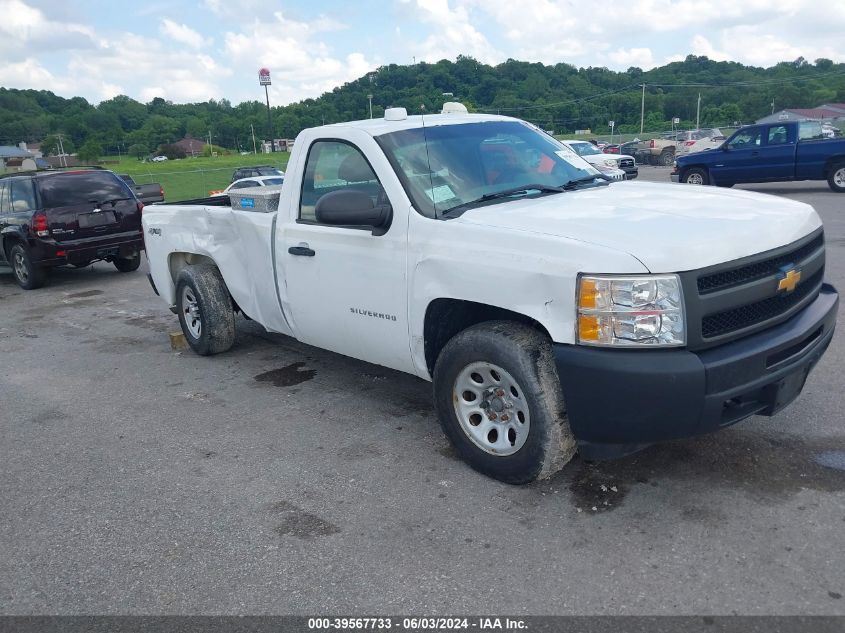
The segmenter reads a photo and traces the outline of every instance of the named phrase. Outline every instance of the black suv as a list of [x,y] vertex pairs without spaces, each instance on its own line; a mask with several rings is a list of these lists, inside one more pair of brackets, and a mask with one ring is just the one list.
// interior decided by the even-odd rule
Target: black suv
[[245,167],[237,168],[234,172],[231,181],[232,182],[242,178],[249,178],[259,176],[283,176],[284,172],[277,168],[269,165],[262,165],[264,166]]
[[10,266],[16,281],[23,289],[33,289],[44,285],[48,268],[67,264],[82,267],[96,260],[110,261],[120,272],[130,272],[139,268],[143,239],[141,220],[142,204],[127,185],[111,171],[98,169],[80,169],[69,171],[19,173],[0,177],[0,266]]

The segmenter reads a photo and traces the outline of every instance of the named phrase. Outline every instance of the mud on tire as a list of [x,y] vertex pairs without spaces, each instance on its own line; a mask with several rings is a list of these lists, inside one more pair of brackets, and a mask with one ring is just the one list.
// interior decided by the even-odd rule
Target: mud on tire
[[179,273],[176,286],[176,304],[181,328],[190,347],[199,355],[212,355],[227,351],[234,344],[235,330],[234,313],[230,296],[219,270],[213,265],[203,264],[184,267]]
[[[461,457],[479,472],[507,483],[520,484],[549,477],[568,463],[575,453],[576,442],[569,426],[550,341],[545,335],[525,325],[510,321],[490,321],[473,326],[455,335],[446,345],[438,357],[434,372],[434,396],[437,413],[444,431]],[[492,443],[484,449],[484,429],[496,426],[483,412],[507,411],[514,415],[523,407],[528,424],[526,437],[502,436],[513,440],[503,455]],[[500,438],[500,433],[513,433],[503,422],[499,422],[498,432],[490,437]],[[503,391],[505,400],[509,399],[511,386],[514,396],[510,402],[495,401],[497,391]],[[480,368],[480,374],[474,378],[478,387],[466,382],[476,368]],[[476,397],[480,405],[487,404],[487,409],[479,409],[468,413]],[[481,432],[481,441],[473,431],[473,423]],[[496,373],[501,374],[499,383],[495,379]]]

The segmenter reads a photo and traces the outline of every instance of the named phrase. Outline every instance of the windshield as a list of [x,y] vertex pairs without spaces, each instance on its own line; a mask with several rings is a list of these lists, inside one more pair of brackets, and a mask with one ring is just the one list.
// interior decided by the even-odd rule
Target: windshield
[[573,142],[568,145],[580,156],[603,154],[603,153],[599,148],[588,142]]
[[278,178],[265,178],[263,181],[263,185],[266,186],[279,185],[283,184],[284,179],[280,177]]
[[396,171],[416,209],[428,217],[439,217],[451,209],[507,199],[495,197],[504,192],[514,192],[506,195],[528,195],[532,192],[545,193],[540,187],[559,187],[580,180],[590,181],[600,177],[598,171],[552,137],[518,121],[487,121],[436,126],[398,131],[378,136],[377,140]]

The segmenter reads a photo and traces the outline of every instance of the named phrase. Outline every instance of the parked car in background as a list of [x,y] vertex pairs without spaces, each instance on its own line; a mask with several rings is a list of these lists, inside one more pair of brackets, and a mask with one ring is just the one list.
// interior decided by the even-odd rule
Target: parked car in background
[[258,166],[236,168],[232,175],[231,182],[244,178],[247,178],[263,176],[284,176],[284,172],[276,167],[269,165],[264,165]]
[[676,156],[687,153],[689,149],[697,140],[722,136],[721,132],[715,128],[704,128],[695,130],[665,132],[658,138],[642,141],[637,144],[638,151],[642,153],[645,159],[643,162],[663,166],[671,166]]
[[676,146],[676,156],[681,156],[687,154],[714,148],[720,146],[725,139],[725,137],[718,128],[706,129],[683,132],[677,137]]
[[601,171],[608,170],[620,170],[624,172],[624,180],[630,180],[638,177],[638,168],[635,160],[632,156],[621,154],[607,154],[603,152],[591,143],[586,141],[574,140],[563,140],[562,143],[574,151],[582,158]]
[[159,155],[151,158],[152,163],[153,162],[160,162],[167,161],[169,157],[161,155]]
[[602,148],[603,153],[610,154],[620,154],[620,144],[609,144]]
[[738,130],[718,148],[686,155],[678,158],[671,177],[673,181],[693,184],[729,187],[737,183],[812,180],[827,180],[831,190],[845,194],[845,139],[825,139],[820,122],[803,121],[799,122],[781,122],[748,126]]
[[151,183],[138,185],[130,175],[120,175],[119,177],[133,190],[137,198],[145,205],[162,202],[165,200],[164,190],[160,183]]
[[822,133],[825,138],[833,138],[840,137],[843,135],[840,129],[829,124],[822,124]]
[[223,190],[214,190],[209,192],[209,196],[220,196],[228,194],[232,190],[247,188],[258,187],[281,186],[284,181],[284,176],[255,176],[257,177],[238,179]]
[[120,272],[130,272],[138,269],[144,244],[141,229],[141,212],[144,206],[125,182],[111,171],[98,169],[75,169],[68,171],[33,172],[28,174],[0,176],[0,264],[11,267],[15,281],[24,289],[34,289],[44,285],[49,268],[69,264],[81,267],[98,260],[111,261]]

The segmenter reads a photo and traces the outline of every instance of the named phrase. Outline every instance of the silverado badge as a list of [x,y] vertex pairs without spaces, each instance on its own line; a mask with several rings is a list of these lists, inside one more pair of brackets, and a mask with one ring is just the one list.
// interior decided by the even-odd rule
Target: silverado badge
[[791,292],[793,291],[801,279],[802,274],[800,269],[794,268],[788,266],[781,269],[781,273],[783,276],[779,278],[778,285],[778,291]]

